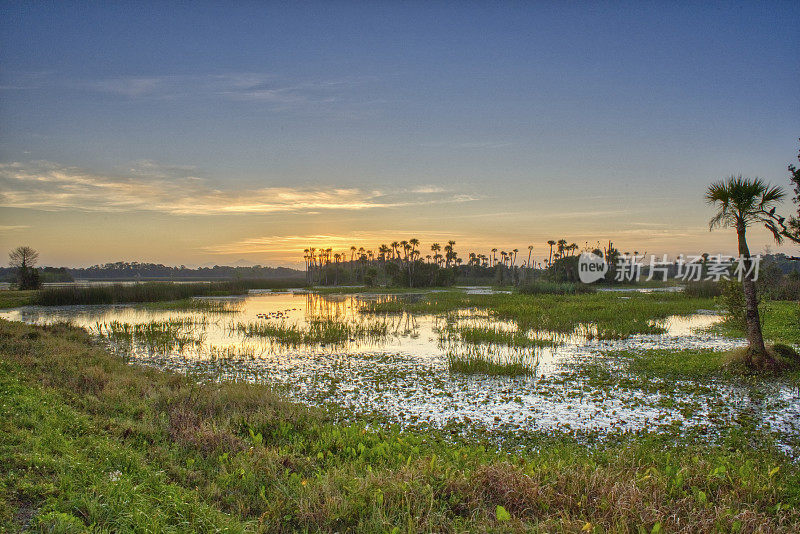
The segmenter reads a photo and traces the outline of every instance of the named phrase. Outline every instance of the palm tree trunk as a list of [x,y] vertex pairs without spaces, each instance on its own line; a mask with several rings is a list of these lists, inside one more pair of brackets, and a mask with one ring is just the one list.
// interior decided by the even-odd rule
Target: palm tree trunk
[[751,262],[749,248],[747,244],[744,225],[738,225],[737,230],[739,254],[744,262],[743,266],[745,274],[742,281],[746,308],[745,312],[747,336],[749,346],[746,358],[746,363],[751,366],[758,364],[769,357],[764,343],[759,314],[756,288],[751,273]]

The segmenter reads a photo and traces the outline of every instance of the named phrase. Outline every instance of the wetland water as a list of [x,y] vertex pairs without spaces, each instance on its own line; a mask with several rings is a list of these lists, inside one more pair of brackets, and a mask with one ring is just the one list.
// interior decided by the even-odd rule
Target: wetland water
[[[665,334],[633,336],[623,340],[598,340],[579,334],[565,335],[543,332],[528,335],[541,341],[520,349],[502,344],[467,343],[455,333],[459,328],[488,327],[505,332],[515,332],[515,323],[490,319],[486,311],[464,310],[446,315],[362,313],[361,306],[368,301],[415,297],[411,295],[330,295],[264,292],[237,298],[210,299],[211,309],[174,310],[132,305],[100,306],[24,307],[0,313],[1,318],[39,324],[66,321],[89,330],[131,361],[186,373],[199,373],[223,380],[245,380],[275,385],[296,400],[315,405],[333,405],[355,413],[400,423],[472,431],[615,431],[682,427],[708,430],[746,418],[773,429],[785,445],[793,447],[800,432],[800,396],[796,387],[771,382],[764,384],[731,383],[709,379],[701,383],[674,381],[635,387],[618,382],[597,383],[583,365],[602,360],[613,368],[614,360],[607,353],[620,350],[708,348],[723,350],[743,345],[743,340],[733,340],[708,334],[708,327],[721,318],[709,312],[667,319]],[[452,372],[448,365],[450,355],[463,353],[478,354],[502,361],[523,361],[533,372],[526,376],[498,376]]]

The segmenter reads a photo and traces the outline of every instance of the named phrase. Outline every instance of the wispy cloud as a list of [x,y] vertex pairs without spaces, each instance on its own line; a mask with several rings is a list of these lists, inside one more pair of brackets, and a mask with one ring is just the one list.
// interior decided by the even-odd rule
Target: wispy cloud
[[330,187],[307,188],[271,187],[252,189],[221,189],[212,187],[206,179],[196,176],[193,167],[175,166],[167,167],[151,162],[141,162],[132,166],[124,176],[111,176],[93,173],[79,168],[63,166],[50,162],[0,164],[0,206],[43,210],[120,211],[152,211],[183,215],[206,215],[283,212],[303,212],[327,210],[348,210],[353,211],[439,203],[466,202],[474,198],[468,195],[452,195],[434,187],[417,191],[392,190],[388,191]]
[[460,239],[463,234],[448,232],[433,232],[426,230],[408,228],[380,231],[360,232],[350,232],[346,234],[275,235],[246,238],[227,243],[205,246],[201,250],[207,253],[223,255],[236,254],[244,254],[287,253],[296,254],[305,248],[312,247],[325,248],[330,247],[338,251],[347,250],[352,246],[362,246],[368,249],[376,250],[380,243],[388,244],[393,240],[409,239],[414,236],[422,236],[431,241],[454,239]]
[[0,232],[10,232],[30,228],[29,226],[25,225],[0,225]]
[[4,83],[0,84],[0,90],[26,90],[44,88],[57,88],[61,90],[86,92],[115,96],[123,99],[148,101],[163,100],[173,101],[186,100],[222,100],[248,102],[269,106],[272,110],[287,110],[302,107],[324,107],[333,103],[361,110],[386,102],[370,93],[369,84],[378,79],[371,76],[345,77],[330,79],[296,79],[265,72],[244,72],[150,75],[127,75],[97,79],[77,79],[65,78],[53,72],[8,73]]

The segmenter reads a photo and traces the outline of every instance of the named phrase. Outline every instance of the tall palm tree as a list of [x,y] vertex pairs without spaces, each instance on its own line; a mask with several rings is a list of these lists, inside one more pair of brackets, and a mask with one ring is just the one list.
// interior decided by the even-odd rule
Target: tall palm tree
[[529,245],[528,248],[529,252],[528,259],[526,264],[529,268],[531,265],[531,258],[533,247],[534,249],[533,245]]
[[710,231],[717,227],[734,227],[737,233],[739,254],[744,264],[744,274],[742,282],[746,308],[745,315],[749,348],[747,352],[746,361],[750,366],[774,363],[765,348],[761,327],[758,306],[757,293],[751,270],[752,262],[746,238],[747,228],[754,224],[764,224],[772,233],[777,243],[782,242],[782,235],[772,222],[770,210],[776,207],[785,195],[781,187],[767,185],[760,178],[744,178],[740,175],[730,177],[713,183],[709,186],[705,196],[707,202],[717,208],[717,213],[709,222]]
[[492,248],[491,251],[492,255],[490,258],[490,266],[492,266],[496,265],[497,257],[496,259],[496,254],[498,250],[497,248]]
[[548,261],[548,265],[551,265],[552,263],[553,250],[553,246],[556,245],[556,241],[552,240],[548,240],[547,243],[550,247],[549,257]]
[[567,241],[564,239],[560,239],[557,243],[558,256],[563,258],[565,250],[567,246]]

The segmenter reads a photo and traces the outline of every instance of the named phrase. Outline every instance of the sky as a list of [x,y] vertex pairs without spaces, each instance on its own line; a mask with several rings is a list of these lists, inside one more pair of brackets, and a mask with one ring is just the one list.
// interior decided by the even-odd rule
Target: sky
[[[31,246],[40,251],[40,264],[78,266],[115,261],[143,261],[192,266],[248,262],[265,265],[302,266],[302,249],[312,246],[343,251],[354,245],[376,250],[379,244],[417,237],[424,247],[453,239],[460,253],[533,248],[535,258],[547,257],[549,239],[592,245],[612,240],[620,250],[652,254],[735,253],[736,237],[731,230],[707,230],[713,211],[702,199],[707,184],[732,174],[756,176],[789,189],[787,164],[797,163],[800,132],[800,2],[459,2],[333,2],[314,3],[0,2],[0,247]],[[751,230],[751,250],[762,250],[771,243],[765,230]],[[799,253],[798,246],[772,246],[773,251]],[[782,212],[796,211],[788,199]]]

